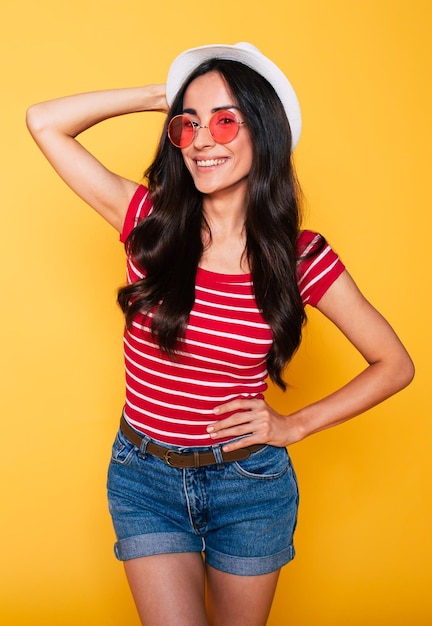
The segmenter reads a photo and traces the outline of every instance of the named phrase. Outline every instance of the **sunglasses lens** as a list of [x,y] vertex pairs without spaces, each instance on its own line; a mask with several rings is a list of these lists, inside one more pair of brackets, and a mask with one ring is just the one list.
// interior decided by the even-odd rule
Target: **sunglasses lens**
[[194,127],[192,121],[184,115],[178,115],[172,119],[168,127],[168,134],[171,141],[176,147],[182,148],[186,147],[192,143],[194,136]]
[[235,114],[228,110],[222,110],[215,113],[211,118],[209,124],[209,130],[215,141],[222,144],[228,143],[234,139],[238,133],[239,129],[239,124]]
[[[239,129],[239,123],[234,113],[228,110],[220,110],[213,114],[209,122],[208,129],[214,141],[221,144],[225,144],[230,142],[237,136]],[[184,148],[188,146],[193,142],[195,135],[195,130],[199,128],[208,128],[205,126],[200,126],[185,115],[178,115],[171,119],[168,128],[168,136],[173,145],[179,148]]]

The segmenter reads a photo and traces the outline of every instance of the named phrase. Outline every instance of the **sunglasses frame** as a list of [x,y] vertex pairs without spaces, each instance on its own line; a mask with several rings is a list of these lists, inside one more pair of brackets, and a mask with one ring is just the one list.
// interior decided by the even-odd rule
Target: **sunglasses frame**
[[[222,145],[228,144],[236,138],[241,126],[247,123],[244,121],[240,121],[232,111],[228,109],[221,109],[214,112],[211,116],[207,125],[202,125],[195,121],[187,114],[180,114],[173,117],[168,124],[167,133],[172,145],[180,149],[189,147],[195,140],[200,129],[206,128],[214,141]],[[211,130],[211,123],[215,116],[222,114],[228,113],[234,119],[237,124],[237,128],[234,136],[227,141],[218,141],[214,136]],[[180,145],[174,142],[170,130],[174,120],[178,120],[181,118],[185,118],[191,122],[193,130],[193,133],[190,142],[184,145]]]

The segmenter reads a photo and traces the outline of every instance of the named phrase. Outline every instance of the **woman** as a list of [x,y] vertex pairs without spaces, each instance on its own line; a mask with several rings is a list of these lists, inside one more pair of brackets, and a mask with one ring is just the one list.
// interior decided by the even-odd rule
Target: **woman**
[[[108,482],[110,508],[117,536],[116,555],[124,564],[142,624],[262,626],[266,623],[281,566],[292,559],[298,499],[297,485],[286,447],[312,434],[345,421],[374,406],[407,385],[413,377],[413,363],[389,324],[365,299],[335,253],[320,235],[299,229],[298,191],[290,156],[300,134],[301,122],[297,97],[283,73],[254,47],[244,43],[233,46],[206,46],[183,52],[170,67],[167,84],[82,94],[35,105],[28,110],[28,126],[39,147],[66,183],[120,232],[127,249],[128,283],[117,296],[126,318],[125,336],[126,402],[112,454]],[[367,368],[337,392],[294,413],[279,414],[264,401],[266,374],[284,390],[283,370],[300,343],[305,303],[315,306],[339,328],[366,360]],[[75,139],[81,132],[110,117],[141,111],[162,111],[168,114],[156,156],[146,174],[147,187],[111,173]]]

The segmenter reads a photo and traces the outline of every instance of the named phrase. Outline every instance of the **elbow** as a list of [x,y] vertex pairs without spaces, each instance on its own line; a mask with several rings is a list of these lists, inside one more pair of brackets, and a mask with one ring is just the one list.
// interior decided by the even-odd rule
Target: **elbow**
[[405,386],[409,385],[412,381],[414,379],[415,373],[415,367],[413,362],[410,357],[408,357],[409,361],[409,364],[407,365],[406,372],[406,382]]
[[44,117],[41,109],[41,105],[36,104],[29,107],[26,112],[26,124],[29,131],[33,137],[35,137],[42,132],[45,126]]
[[413,362],[408,353],[405,353],[404,358],[400,359],[397,365],[395,376],[395,382],[399,391],[406,387],[411,383],[414,378],[415,374],[415,367]]
[[383,361],[377,361],[369,364],[373,368],[378,367],[381,371],[381,376],[377,379],[381,379],[382,388],[384,395],[384,399],[397,393],[409,385],[413,380],[415,373],[415,367],[413,361],[403,347],[398,353],[391,356]]

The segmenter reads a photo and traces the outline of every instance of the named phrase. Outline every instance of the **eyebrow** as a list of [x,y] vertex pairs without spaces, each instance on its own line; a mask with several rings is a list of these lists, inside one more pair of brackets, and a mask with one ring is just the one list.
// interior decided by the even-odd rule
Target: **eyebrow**
[[[230,105],[222,106],[213,108],[211,111],[212,115],[213,114],[221,110],[226,110],[235,109],[239,111],[240,110],[238,106],[232,104]],[[195,109],[189,108],[185,108],[187,109],[183,109],[182,114],[188,113],[189,114],[198,116],[197,112]]]

